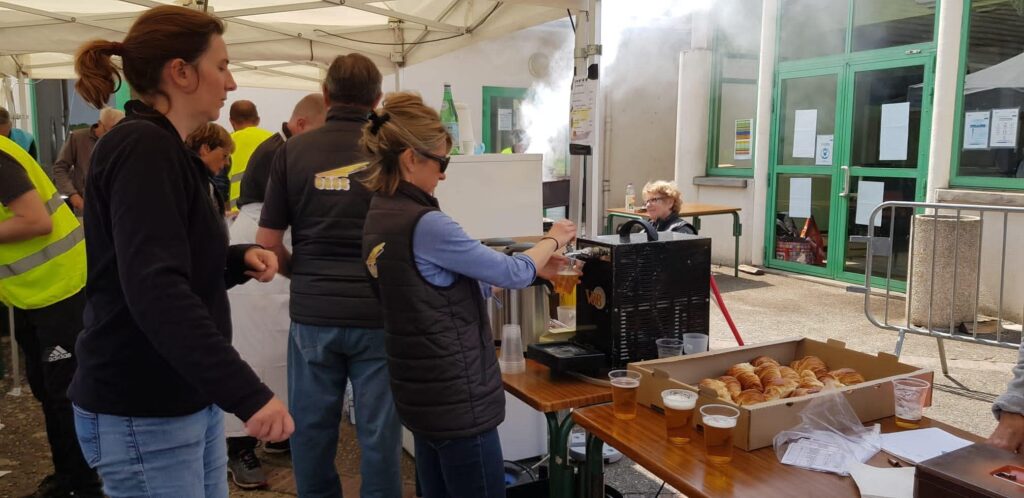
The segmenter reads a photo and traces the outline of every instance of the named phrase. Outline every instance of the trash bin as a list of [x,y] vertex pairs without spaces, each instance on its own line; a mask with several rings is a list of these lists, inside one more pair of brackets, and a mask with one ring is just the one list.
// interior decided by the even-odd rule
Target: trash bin
[[916,215],[911,236],[911,250],[912,270],[910,275],[908,309],[912,325],[925,328],[949,330],[951,323],[954,328],[962,323],[973,321],[976,308],[978,275],[981,244],[982,219],[975,216],[967,216],[922,214]]

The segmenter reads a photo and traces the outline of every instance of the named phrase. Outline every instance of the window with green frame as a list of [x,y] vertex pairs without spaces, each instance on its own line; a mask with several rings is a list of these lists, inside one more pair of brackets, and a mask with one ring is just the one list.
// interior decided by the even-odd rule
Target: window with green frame
[[[707,174],[711,176],[753,176],[753,132],[757,93],[758,60],[760,48],[760,38],[761,0],[722,0],[716,9],[713,21],[715,28],[713,47],[711,97],[709,109],[709,134]],[[741,16],[735,12],[744,12]]]
[[964,32],[961,49],[961,61],[956,122],[953,144],[951,185],[956,186],[1024,190],[1024,152],[1021,121],[1024,105],[1024,4],[1018,0],[972,1],[965,2]]

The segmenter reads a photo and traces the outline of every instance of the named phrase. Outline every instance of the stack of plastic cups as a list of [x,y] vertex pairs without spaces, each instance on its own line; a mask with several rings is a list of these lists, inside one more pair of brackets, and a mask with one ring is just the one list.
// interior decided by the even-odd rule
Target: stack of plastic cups
[[523,346],[520,326],[516,324],[505,324],[502,330],[502,341],[501,354],[498,361],[500,369],[503,374],[513,374],[525,372],[525,358],[523,354]]

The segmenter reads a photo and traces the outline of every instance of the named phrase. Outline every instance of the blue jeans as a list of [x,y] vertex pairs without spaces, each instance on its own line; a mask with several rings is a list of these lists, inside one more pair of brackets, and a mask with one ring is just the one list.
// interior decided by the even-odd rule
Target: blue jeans
[[295,423],[295,431],[291,437],[292,463],[299,496],[305,498],[339,498],[343,495],[335,463],[346,383],[351,380],[353,387],[357,435],[361,451],[361,483],[360,496],[364,498],[396,498],[401,496],[402,485],[400,472],[401,426],[391,394],[385,347],[385,332],[380,329],[372,329],[314,326],[292,321],[288,351],[289,408]]
[[98,471],[103,480],[104,492],[111,497],[225,498],[229,495],[226,474],[227,455],[224,437],[223,412],[213,405],[190,415],[175,417],[128,417],[93,413],[73,405],[77,437],[87,463]]
[[424,498],[503,498],[506,494],[504,476],[504,464],[497,428],[475,436],[464,438],[440,440],[426,438],[414,433],[415,445],[416,467],[420,486]]

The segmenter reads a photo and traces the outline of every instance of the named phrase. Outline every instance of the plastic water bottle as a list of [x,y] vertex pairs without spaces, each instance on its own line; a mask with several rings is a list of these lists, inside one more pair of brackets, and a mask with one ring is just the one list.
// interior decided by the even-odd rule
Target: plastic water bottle
[[636,196],[634,187],[632,183],[628,183],[626,187],[625,196],[625,209],[629,211],[636,211]]
[[452,148],[450,154],[455,155],[461,154],[458,115],[454,103],[451,90],[451,85],[448,83],[444,83],[444,92],[440,115],[441,122],[451,137],[453,142]]

